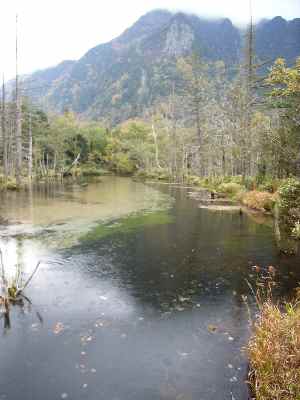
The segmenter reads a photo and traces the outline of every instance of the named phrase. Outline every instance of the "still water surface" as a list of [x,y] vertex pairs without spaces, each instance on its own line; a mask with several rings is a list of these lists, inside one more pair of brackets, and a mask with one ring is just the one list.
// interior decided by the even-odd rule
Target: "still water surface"
[[[246,295],[252,301],[245,279],[255,281],[251,265],[259,265],[264,270],[269,265],[275,266],[282,296],[290,294],[300,279],[299,259],[279,257],[271,225],[238,213],[216,212],[198,208],[197,202],[187,198],[187,190],[165,185],[145,185],[126,178],[104,177],[102,182],[83,187],[77,184],[40,186],[22,194],[10,193],[1,196],[0,215],[13,223],[0,229],[0,245],[4,254],[8,274],[13,275],[15,264],[22,263],[26,275],[33,269],[37,260],[42,260],[42,265],[26,293],[33,305],[25,308],[14,307],[11,311],[11,328],[3,330],[0,339],[0,400],[21,400],[87,399],[92,400],[233,400],[249,399],[246,384],[247,363],[241,351],[249,335],[248,320],[249,316],[241,296]],[[43,318],[43,323],[37,318],[37,310]]]

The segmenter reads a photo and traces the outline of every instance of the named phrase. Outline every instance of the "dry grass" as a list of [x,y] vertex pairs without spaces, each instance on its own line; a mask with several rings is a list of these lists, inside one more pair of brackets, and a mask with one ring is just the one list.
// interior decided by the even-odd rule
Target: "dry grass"
[[266,301],[260,308],[260,316],[254,327],[254,332],[247,349],[250,361],[250,383],[257,400],[300,400],[300,304],[298,295],[298,303],[290,304],[286,304],[283,310],[278,306],[274,305],[270,300]]
[[263,192],[252,190],[254,191],[247,192],[242,195],[242,199],[241,200],[243,204],[244,205],[252,209],[258,210],[271,211],[275,202],[275,195],[268,192]]

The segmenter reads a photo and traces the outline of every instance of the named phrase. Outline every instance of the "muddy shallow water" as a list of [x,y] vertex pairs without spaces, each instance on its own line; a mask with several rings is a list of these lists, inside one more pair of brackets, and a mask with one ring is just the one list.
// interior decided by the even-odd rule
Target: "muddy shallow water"
[[[249,335],[248,313],[241,296],[247,294],[253,313],[255,311],[246,281],[254,282],[256,278],[250,266],[260,265],[263,274],[268,265],[276,266],[276,279],[281,281],[279,292],[280,296],[289,295],[300,280],[299,258],[278,257],[272,226],[258,222],[248,216],[226,211],[214,212],[198,208],[198,203],[187,198],[187,190],[165,185],[146,185],[123,178],[105,177],[102,182],[83,187],[77,184],[38,187],[24,194],[10,194],[1,198],[0,215],[16,223],[0,229],[0,241],[9,275],[13,275],[15,263],[22,263],[26,275],[33,269],[37,259],[44,262],[26,293],[33,305],[24,308],[14,307],[11,311],[11,329],[5,329],[0,339],[0,399],[25,400],[43,399],[138,400],[174,399],[183,400],[238,400],[249,399],[245,382],[247,362],[241,351]],[[42,317],[42,322],[36,315],[37,310]]]

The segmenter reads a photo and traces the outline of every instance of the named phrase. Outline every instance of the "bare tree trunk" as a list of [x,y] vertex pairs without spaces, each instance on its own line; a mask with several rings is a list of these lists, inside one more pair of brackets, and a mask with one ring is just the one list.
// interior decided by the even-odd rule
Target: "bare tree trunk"
[[196,108],[196,120],[197,130],[197,134],[199,145],[199,149],[201,149],[202,141],[202,134],[200,118],[200,105],[197,101]]
[[47,177],[49,174],[49,155],[47,151],[46,156],[46,163]]
[[154,122],[154,118],[152,114],[152,125],[151,123],[152,130],[152,134],[154,142],[155,150],[155,157],[156,167],[160,169],[162,169],[161,168],[159,160],[159,152],[157,140],[157,134],[155,128]]
[[172,176],[177,180],[178,171],[177,170],[177,123],[175,113],[175,83],[173,83],[172,88],[172,94],[170,99],[171,101],[170,107],[172,126],[172,133],[173,139],[171,159],[171,164]]
[[28,158],[28,176],[30,180],[32,177],[32,157],[33,149],[32,132],[32,115],[30,111],[29,116],[29,131],[28,129],[29,141]]
[[6,102],[5,95],[5,88],[4,77],[3,75],[2,94],[2,110],[1,127],[2,131],[3,147],[3,165],[5,180],[7,179],[8,173],[8,157],[7,152],[8,148],[7,143],[6,120],[6,107],[5,100]]
[[70,171],[71,171],[73,167],[77,165],[80,159],[81,153],[79,153],[70,166],[67,170],[63,172],[63,176],[67,176]]
[[251,121],[253,108],[253,87],[255,71],[254,58],[254,30],[252,10],[252,0],[249,0],[249,7],[250,21],[246,37],[245,56],[245,85],[246,95],[244,107],[245,107],[244,114],[244,129],[245,131],[243,147],[243,175],[245,176],[251,173],[250,171],[251,155],[253,144]]
[[15,135],[14,128],[15,130],[14,124],[14,120],[12,115],[10,115],[9,122],[9,135],[7,141],[7,151],[8,171],[8,176],[13,176],[15,158],[14,153],[14,147],[13,149],[14,143],[14,133]]
[[56,176],[56,169],[57,155],[56,150],[54,153],[54,157],[53,166],[54,173]]
[[18,18],[16,15],[16,128],[16,132],[15,136],[16,140],[16,179],[18,187],[21,183],[22,165],[22,122],[21,101],[20,90],[19,86],[18,65],[18,35],[17,28]]

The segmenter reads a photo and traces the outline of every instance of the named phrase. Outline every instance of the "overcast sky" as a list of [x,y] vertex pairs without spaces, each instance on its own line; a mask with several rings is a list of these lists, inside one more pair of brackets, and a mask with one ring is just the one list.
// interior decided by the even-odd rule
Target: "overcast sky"
[[[20,73],[27,73],[56,64],[65,59],[78,59],[89,49],[99,44],[110,40],[118,35],[137,20],[140,16],[153,9],[160,8],[192,12],[200,16],[217,17],[230,17],[235,24],[245,23],[248,19],[249,13],[249,0],[109,0],[1,0],[5,4],[1,11],[0,36],[0,47],[1,51],[0,64],[0,73],[4,72],[7,78],[12,78],[15,72],[15,42],[15,14],[19,14],[20,62]],[[253,14],[256,19],[269,18],[280,15],[287,19],[292,19],[300,16],[300,0],[253,0]]]

